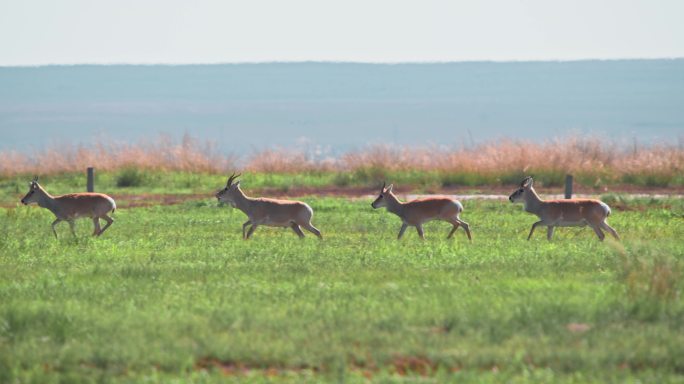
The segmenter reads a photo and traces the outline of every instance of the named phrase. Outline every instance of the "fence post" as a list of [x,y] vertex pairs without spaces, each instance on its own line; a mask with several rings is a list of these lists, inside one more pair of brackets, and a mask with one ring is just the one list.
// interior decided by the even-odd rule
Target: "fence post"
[[88,167],[87,170],[87,192],[94,192],[94,168],[92,167]]
[[565,180],[565,199],[570,199],[572,198],[573,186],[573,176],[569,174],[567,174]]

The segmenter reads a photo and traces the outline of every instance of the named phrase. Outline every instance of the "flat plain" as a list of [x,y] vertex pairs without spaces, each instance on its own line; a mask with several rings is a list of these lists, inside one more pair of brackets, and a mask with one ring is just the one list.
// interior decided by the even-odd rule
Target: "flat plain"
[[684,205],[681,200],[615,200],[610,221],[624,240],[600,242],[589,228],[560,228],[550,243],[542,230],[530,241],[524,240],[535,218],[509,202],[465,200],[462,218],[471,224],[474,239],[470,244],[461,229],[448,241],[449,224],[435,222],[426,226],[426,241],[420,241],[411,228],[400,242],[396,240],[400,219],[383,210],[372,210],[369,200],[303,197],[315,210],[313,222],[324,234],[321,242],[311,235],[300,241],[290,229],[259,228],[250,241],[241,240],[242,213],[208,198],[179,204],[118,209],[114,224],[101,238],[90,238],[91,221],[78,221],[76,239],[69,234],[68,225],[58,226],[59,240],[50,235],[51,212],[34,207],[0,208],[0,377],[0,382],[429,382],[684,382],[684,303],[681,296],[684,265]]

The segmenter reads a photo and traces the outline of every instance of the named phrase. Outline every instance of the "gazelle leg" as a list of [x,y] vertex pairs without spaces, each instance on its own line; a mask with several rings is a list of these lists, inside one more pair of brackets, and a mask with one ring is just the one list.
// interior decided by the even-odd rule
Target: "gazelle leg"
[[543,221],[537,221],[539,222],[535,222],[532,226],[529,234],[527,240],[529,241],[531,238],[535,229],[538,225],[543,223]]
[[401,239],[404,233],[408,226],[407,224],[403,223],[401,228],[400,229],[399,234],[398,232],[397,240]]
[[97,236],[99,233],[101,229],[100,228],[99,218],[98,217],[94,217],[93,219],[94,229],[93,236]]
[[607,222],[603,221],[600,226],[611,234],[616,240],[620,240],[620,239],[617,233],[614,228],[611,227]]
[[462,226],[470,242],[471,240],[472,242],[471,232],[470,234],[469,224],[464,221],[457,219],[458,223]]
[[249,239],[257,227],[257,225],[256,224],[252,224],[248,231],[246,235],[245,240]]
[[320,239],[322,239],[322,235],[321,232],[310,223],[305,223],[307,224],[302,225],[303,228],[314,234]]
[[76,237],[75,228],[75,223],[73,219],[69,220],[68,221],[72,235],[75,237]]
[[249,220],[243,224],[242,229],[242,233],[243,239],[246,239],[246,230],[247,226],[251,225],[252,224],[251,220]]
[[416,225],[416,229],[419,236],[422,240],[425,240],[423,229],[421,224],[417,224],[419,225]]
[[57,237],[57,233],[55,227],[56,225],[62,221],[62,220],[58,218],[54,221],[53,222],[51,226],[52,228],[53,233],[55,237],[56,239]]
[[599,237],[600,241],[603,241],[605,237],[605,235],[598,226],[596,226],[592,225],[591,227],[597,235]]
[[455,231],[456,231],[460,224],[458,222],[454,222],[452,223],[453,227],[450,232],[448,236],[447,235],[447,239],[450,239],[453,235]]
[[99,236],[114,222],[113,218],[112,218],[105,214],[101,218],[108,222],[107,223],[99,232],[98,235]]
[[305,236],[298,224],[294,223],[291,223],[291,226],[290,226],[295,233],[300,237],[298,238],[304,238]]
[[547,240],[551,241],[554,231],[555,227],[553,226],[548,226],[547,229]]

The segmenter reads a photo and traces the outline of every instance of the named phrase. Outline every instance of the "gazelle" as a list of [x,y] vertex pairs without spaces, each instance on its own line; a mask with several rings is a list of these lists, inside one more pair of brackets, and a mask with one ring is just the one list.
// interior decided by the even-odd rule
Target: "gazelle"
[[[62,221],[68,221],[72,234],[76,236],[74,228],[74,220],[77,218],[92,218],[94,225],[94,229],[93,236],[99,236],[115,221],[108,214],[116,209],[115,201],[109,196],[101,193],[75,193],[58,196],[53,196],[47,193],[38,183],[35,179],[28,184],[30,188],[27,194],[20,200],[25,205],[36,203],[41,207],[49,209],[57,218],[52,224],[52,230],[56,238],[57,236],[55,226]],[[107,223],[102,229],[100,227],[99,219],[104,219]]]
[[453,227],[447,238],[451,238],[459,226],[462,226],[469,240],[472,240],[468,224],[458,217],[463,210],[463,206],[459,201],[444,197],[429,197],[417,199],[407,202],[402,202],[392,193],[393,183],[386,188],[384,182],[379,195],[371,205],[374,209],[386,207],[388,211],[395,214],[400,217],[402,221],[402,225],[397,237],[400,240],[408,226],[415,226],[417,231],[421,239],[425,239],[422,224],[429,221],[436,220],[441,220],[451,223]]
[[[253,198],[246,196],[240,188],[240,181],[233,182],[240,176],[233,173],[228,180],[225,188],[219,191],[216,196],[219,201],[228,203],[246,214],[248,219],[242,226],[243,239],[249,239],[258,226],[262,225],[276,227],[290,227],[300,238],[304,238],[304,234],[301,229],[301,227],[313,233],[320,239],[322,239],[321,232],[310,223],[313,215],[313,211],[311,207],[305,203],[297,201],[283,200],[264,198]],[[250,226],[248,232],[245,232],[248,226]]]
[[520,187],[510,195],[509,199],[512,203],[523,202],[525,211],[536,215],[541,219],[533,224],[527,239],[529,240],[538,224],[547,226],[547,239],[551,240],[555,227],[584,226],[589,224],[602,242],[605,236],[601,229],[607,230],[613,236],[619,240],[617,232],[607,224],[606,219],[611,213],[610,206],[598,200],[590,199],[542,200],[533,188],[533,178],[528,176],[521,183]]

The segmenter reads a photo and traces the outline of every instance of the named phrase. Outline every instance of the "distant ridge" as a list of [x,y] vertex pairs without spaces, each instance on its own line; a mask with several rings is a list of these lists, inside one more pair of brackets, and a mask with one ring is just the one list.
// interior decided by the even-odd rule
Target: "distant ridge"
[[0,64],[0,68],[26,68],[86,66],[166,66],[170,67],[187,66],[205,66],[238,65],[287,64],[348,64],[371,65],[422,65],[476,63],[512,64],[521,63],[563,63],[586,62],[608,62],[631,61],[646,61],[679,60],[684,61],[684,57],[675,57],[641,58],[635,57],[633,58],[602,58],[562,59],[528,60],[472,60],[450,61],[408,61],[386,62],[340,61],[319,61],[315,60],[293,61],[259,61],[188,63],[131,63],[123,62],[101,63],[53,63],[37,64],[15,65],[4,65]]
[[480,142],[503,137],[510,137],[540,141],[569,134],[590,134],[617,140],[651,142],[679,140],[684,130],[684,58],[652,59],[555,61],[408,63],[377,64],[322,62],[292,62],[171,65],[62,65],[38,67],[0,67],[0,149],[39,147],[64,139],[66,131],[70,140],[85,143],[104,136],[125,141],[156,137],[161,132],[178,138],[185,132],[214,141],[221,150],[242,153],[273,146],[319,146],[341,151],[374,143],[461,145],[465,142]]

